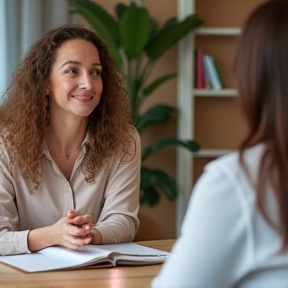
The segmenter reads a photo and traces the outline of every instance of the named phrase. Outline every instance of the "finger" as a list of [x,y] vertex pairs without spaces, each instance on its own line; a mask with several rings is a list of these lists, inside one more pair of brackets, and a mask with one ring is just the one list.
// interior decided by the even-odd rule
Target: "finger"
[[70,241],[70,245],[81,247],[81,246],[89,244],[92,240],[93,236],[91,235],[85,235],[87,236],[82,236],[78,237],[74,236],[75,237],[71,237]]
[[82,216],[78,216],[72,219],[74,220],[70,222],[73,224],[76,225],[82,225],[90,223],[92,223],[92,219],[91,215],[80,215]]
[[74,219],[77,215],[76,211],[72,209],[70,210],[68,210],[67,215],[68,219]]
[[93,229],[89,227],[92,225],[88,225],[85,227],[81,227],[73,225],[70,225],[72,226],[68,229],[67,233],[72,236],[80,237],[81,236],[85,236],[89,234],[91,234],[91,229]]
[[81,249],[82,246],[85,245],[89,244],[92,241],[93,237],[92,235],[79,236],[75,236],[66,234],[63,238],[61,243],[60,244],[60,245],[70,249],[77,250]]
[[88,235],[87,229],[79,227],[72,225],[66,225],[66,232],[62,233],[62,235],[57,235],[55,242],[55,245],[59,245],[70,249],[76,250],[80,250],[83,245],[86,245],[90,243],[93,239],[93,235],[89,234]]
[[85,224],[81,226],[83,228],[89,231],[94,227],[94,224],[92,223],[87,223],[89,224]]
[[82,245],[81,243],[81,245],[77,244],[70,243],[63,246],[65,247],[72,250],[78,250],[78,251],[82,249],[82,246],[85,245],[85,244]]
[[93,237],[90,233],[89,235],[83,236],[76,237],[81,240],[82,245],[86,245],[90,243],[91,243],[91,242],[93,238]]

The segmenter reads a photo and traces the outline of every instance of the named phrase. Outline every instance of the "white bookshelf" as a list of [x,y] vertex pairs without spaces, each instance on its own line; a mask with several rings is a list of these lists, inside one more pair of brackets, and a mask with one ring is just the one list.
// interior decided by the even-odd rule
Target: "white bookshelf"
[[237,96],[237,90],[235,89],[229,89],[225,88],[225,89],[218,90],[200,89],[192,89],[191,94],[192,97],[233,97]]
[[201,150],[193,154],[195,155],[192,156],[196,157],[200,157],[215,158],[222,156],[223,156],[230,153],[234,151],[235,150],[225,149],[201,149]]
[[237,36],[240,34],[241,30],[240,28],[235,28],[211,27],[202,27],[197,29],[196,29],[194,33],[198,35],[217,36]]
[[[238,95],[236,89],[225,88],[220,90],[198,89],[194,89],[194,58],[193,53],[195,46],[194,35],[203,35],[216,37],[218,36],[237,37],[240,33],[242,29],[235,27],[202,27],[197,29],[179,43],[178,52],[178,91],[177,104],[180,112],[178,120],[178,137],[181,139],[194,139],[194,103],[195,97],[234,97]],[[193,154],[180,148],[177,151],[177,182],[179,190],[179,194],[177,199],[176,216],[176,232],[178,237],[182,223],[186,212],[190,197],[193,184],[192,174],[194,169],[193,164],[193,157],[197,157],[216,158],[228,154],[234,150],[216,149],[202,149],[198,152]],[[187,15],[195,12],[195,0],[178,0],[178,17],[181,19],[185,18]]]

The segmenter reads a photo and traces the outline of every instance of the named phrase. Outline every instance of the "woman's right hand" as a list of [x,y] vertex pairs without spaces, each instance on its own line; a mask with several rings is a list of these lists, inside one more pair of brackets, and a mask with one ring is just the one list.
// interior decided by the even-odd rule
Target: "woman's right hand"
[[51,233],[50,231],[54,244],[52,245],[58,245],[66,247],[71,249],[78,250],[80,249],[82,245],[85,245],[90,243],[92,239],[92,235],[90,233],[89,235],[90,231],[92,225],[87,224],[87,225],[80,226],[72,224],[69,220],[72,219],[67,216],[62,218],[53,225],[51,227]]
[[30,231],[28,237],[28,247],[31,252],[34,252],[45,248],[51,246],[57,245],[65,247],[71,249],[75,250],[79,250],[83,245],[89,244],[92,240],[91,229],[93,226],[92,222],[85,225],[75,225],[71,223],[71,218],[69,214],[67,216],[60,219],[54,224],[50,226],[45,227],[36,229]]

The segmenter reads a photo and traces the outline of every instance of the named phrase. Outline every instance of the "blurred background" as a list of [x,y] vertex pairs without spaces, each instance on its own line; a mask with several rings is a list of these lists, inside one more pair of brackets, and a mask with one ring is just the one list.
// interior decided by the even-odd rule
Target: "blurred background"
[[[141,223],[140,228],[135,240],[166,239],[178,237],[192,188],[208,162],[237,148],[245,132],[245,125],[237,106],[237,93],[232,73],[233,56],[243,21],[251,10],[264,0],[145,0],[136,2],[145,6],[158,25],[162,26],[170,17],[178,17],[182,19],[189,14],[196,13],[204,22],[202,26],[191,33],[167,51],[157,62],[149,75],[151,79],[171,73],[177,72],[179,76],[168,81],[153,92],[140,109],[144,112],[155,104],[163,103],[176,107],[178,111],[177,115],[160,125],[156,125],[141,135],[143,147],[156,140],[165,137],[177,136],[184,139],[195,139],[202,148],[198,153],[191,153],[180,148],[170,147],[163,149],[146,160],[145,165],[152,168],[162,169],[177,182],[179,195],[175,200],[169,200],[163,192],[159,191],[159,201],[152,207],[146,204],[141,205],[139,215]],[[0,61],[1,65],[0,90],[2,95],[13,72],[32,43],[48,30],[59,25],[66,24],[89,25],[82,16],[69,13],[71,8],[68,0],[0,0]],[[216,64],[224,86],[219,90],[197,87],[197,74],[195,54],[199,49],[212,56]],[[111,14],[115,16],[114,7],[120,2],[128,5],[130,0],[93,0]]]

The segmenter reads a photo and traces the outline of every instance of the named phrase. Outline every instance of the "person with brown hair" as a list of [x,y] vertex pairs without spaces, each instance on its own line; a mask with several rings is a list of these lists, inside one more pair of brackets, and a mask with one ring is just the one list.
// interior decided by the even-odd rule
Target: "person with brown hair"
[[62,26],[49,31],[32,46],[15,72],[4,95],[0,111],[0,255],[32,252],[54,245],[59,245],[72,249],[79,249],[86,244],[106,244],[132,241],[138,229],[139,223],[138,217],[141,151],[139,134],[131,124],[128,97],[122,78],[104,42],[91,30],[74,26]]
[[152,283],[152,288],[212,288],[244,287],[267,288],[288,287],[288,115],[287,111],[288,103],[288,0],[271,0],[263,3],[250,14],[244,25],[235,56],[234,67],[239,97],[239,103],[247,122],[248,133],[238,151],[220,158],[208,164],[195,186],[183,224],[180,236],[172,250],[172,254]]

